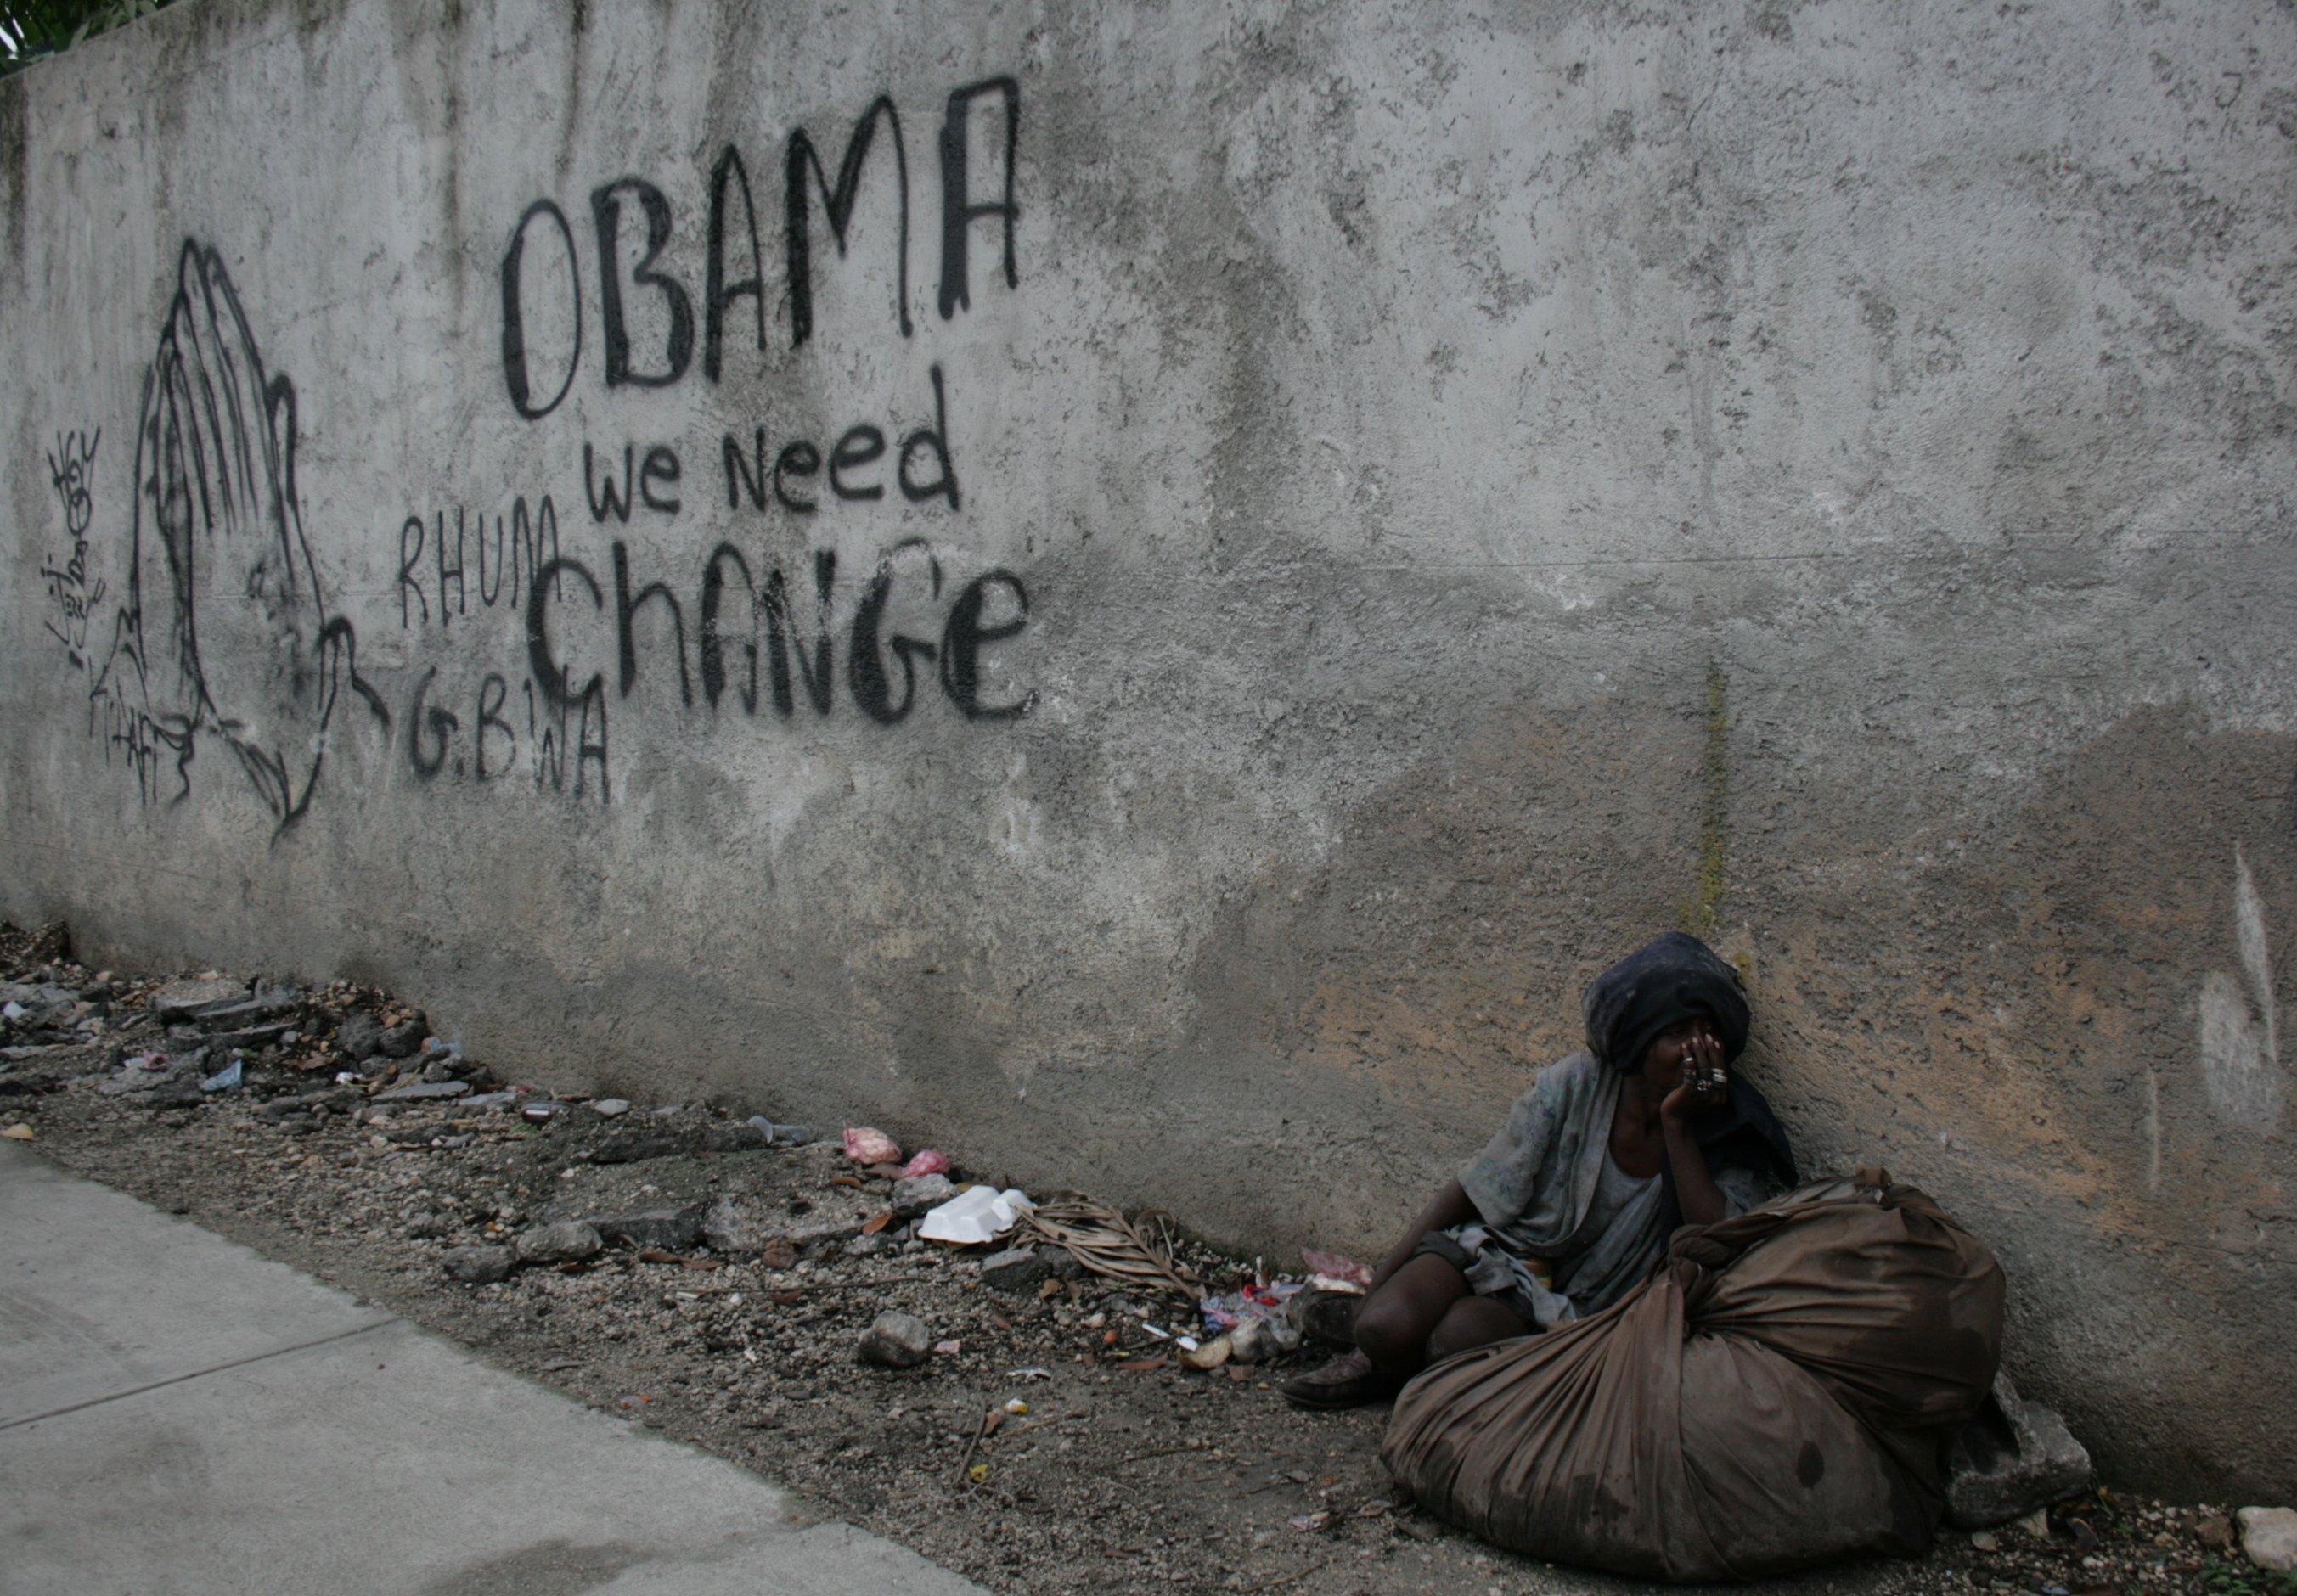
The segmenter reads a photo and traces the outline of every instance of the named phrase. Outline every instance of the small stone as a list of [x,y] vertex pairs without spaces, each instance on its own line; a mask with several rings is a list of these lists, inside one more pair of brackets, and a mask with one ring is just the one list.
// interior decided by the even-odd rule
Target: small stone
[[944,1174],[934,1173],[899,1181],[894,1184],[891,1199],[893,1213],[903,1219],[916,1218],[958,1195],[956,1189]]
[[880,1233],[856,1236],[844,1245],[842,1251],[844,1256],[860,1259],[873,1256],[884,1251],[892,1244],[887,1237]]
[[518,1262],[531,1263],[553,1263],[576,1262],[592,1256],[601,1250],[603,1243],[600,1232],[591,1225],[579,1222],[564,1222],[536,1227],[522,1234],[514,1245]]
[[447,1250],[442,1258],[443,1268],[450,1279],[469,1284],[490,1284],[506,1279],[512,1271],[515,1260],[512,1248],[501,1246],[466,1246]]
[[2240,1509],[2236,1515],[2242,1532],[2242,1549],[2251,1562],[2261,1569],[2280,1572],[2297,1568],[2297,1509],[2252,1506]]
[[631,1105],[628,1100],[615,1098],[595,1100],[591,1105],[593,1111],[601,1116],[610,1118],[618,1117],[631,1111]]
[[406,1225],[405,1233],[408,1239],[440,1239],[453,1232],[454,1222],[449,1216],[433,1212],[416,1216]]
[[2203,1543],[2219,1551],[2230,1551],[2235,1543],[2233,1523],[2222,1514],[2212,1513],[2201,1518],[2195,1525],[2194,1533]]
[[702,1233],[702,1214],[696,1210],[663,1208],[594,1220],[590,1226],[605,1244],[643,1250],[656,1249],[678,1253],[687,1252],[699,1244]]
[[894,1369],[914,1368],[926,1362],[933,1344],[930,1331],[921,1320],[905,1312],[888,1312],[879,1314],[860,1342],[859,1355],[862,1362]]
[[1009,1293],[1031,1290],[1050,1273],[1046,1264],[1032,1249],[1017,1248],[1000,1252],[983,1260],[980,1268],[980,1280],[992,1288]]
[[1999,1538],[1990,1531],[1977,1531],[1971,1534],[1970,1541],[1973,1549],[1982,1553],[1994,1553],[1999,1550]]
[[1050,1272],[1054,1278],[1066,1281],[1081,1280],[1090,1272],[1084,1264],[1065,1247],[1048,1248],[1044,1255]]

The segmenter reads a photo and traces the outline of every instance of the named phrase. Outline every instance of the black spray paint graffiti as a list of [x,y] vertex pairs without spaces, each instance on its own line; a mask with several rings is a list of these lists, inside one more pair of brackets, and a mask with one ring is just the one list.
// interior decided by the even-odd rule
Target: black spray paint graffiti
[[[842,429],[758,424],[727,430],[694,448],[677,439],[581,440],[581,495],[518,496],[508,513],[426,510],[404,516],[395,531],[395,588],[401,625],[440,647],[490,631],[488,653],[422,666],[400,707],[407,767],[422,784],[531,777],[537,789],[612,800],[608,720],[641,709],[695,719],[716,730],[849,712],[890,728],[936,701],[969,721],[1012,720],[1031,712],[1038,695],[992,670],[994,652],[1029,625],[1030,594],[1014,572],[949,572],[966,557],[952,543],[910,536],[841,577],[837,548],[792,547],[788,532],[819,519],[938,505],[957,517],[966,504],[952,435],[952,383],[934,360],[923,394]],[[881,95],[854,121],[833,169],[805,128],[793,129],[781,153],[781,250],[763,244],[749,166],[729,144],[708,168],[705,260],[697,270],[675,265],[679,217],[663,188],[641,177],[619,176],[591,189],[580,231],[554,199],[535,199],[511,227],[499,270],[502,378],[513,408],[531,422],[556,412],[591,358],[605,388],[666,389],[695,367],[717,384],[745,342],[767,350],[770,304],[786,308],[788,347],[805,347],[819,330],[816,274],[858,244],[892,291],[887,330],[911,338],[910,153],[897,106]],[[979,228],[995,228],[1005,285],[1017,289],[1018,83],[1001,76],[960,86],[947,97],[941,128],[940,319],[972,306],[971,251]],[[556,505],[588,515],[604,547],[562,546]],[[644,571],[669,547],[674,569]],[[634,524],[677,536],[634,539]]]
[[[691,365],[696,327],[693,292],[662,264],[677,230],[671,202],[658,185],[640,177],[623,177],[597,186],[589,196],[604,385],[663,388],[679,382]],[[500,267],[503,376],[508,398],[519,415],[532,421],[551,414],[571,390],[583,361],[583,275],[573,226],[556,201],[541,197],[529,206],[514,226]],[[910,186],[907,152],[899,113],[890,97],[879,96],[853,124],[833,180],[804,128],[791,132],[783,164],[783,285],[791,347],[805,345],[815,331],[813,209],[817,198],[840,258],[844,258],[872,151],[890,151],[894,210],[894,324],[904,339],[914,334],[909,292]],[[1001,228],[1001,271],[1008,289],[1017,287],[1016,175],[1020,116],[1018,81],[997,76],[962,86],[949,95],[938,138],[942,194],[937,309],[943,322],[972,305],[970,249],[976,226],[987,221]],[[711,169],[701,324],[704,374],[713,384],[721,379],[729,333],[744,300],[757,350],[768,348],[768,293],[753,191],[740,152],[729,144]],[[539,349],[531,335],[530,267],[540,275],[556,274],[572,314],[556,348]],[[985,199],[976,194],[977,111],[996,117],[1001,136],[991,147],[1002,193]],[[631,346],[630,306],[643,295],[659,307],[663,345],[637,355]],[[643,232],[644,251],[632,266],[623,266],[626,206]]]
[[220,255],[187,239],[179,255],[177,288],[144,381],[137,435],[127,593],[114,617],[111,651],[91,688],[91,727],[100,717],[107,749],[123,753],[146,801],[187,796],[193,763],[202,740],[220,741],[282,830],[305,813],[318,780],[340,694],[350,687],[386,728],[390,713],[357,669],[357,638],[350,621],[328,610],[302,522],[295,477],[296,391],[285,374],[269,375]]
[[68,533],[72,541],[71,553],[61,566],[44,564],[40,572],[57,613],[46,620],[47,629],[63,644],[71,664],[81,670],[89,668],[86,641],[91,614],[103,600],[107,586],[100,577],[90,583],[87,563],[89,530],[93,515],[92,468],[102,433],[100,429],[91,433],[62,432],[46,458],[53,485],[64,508]]

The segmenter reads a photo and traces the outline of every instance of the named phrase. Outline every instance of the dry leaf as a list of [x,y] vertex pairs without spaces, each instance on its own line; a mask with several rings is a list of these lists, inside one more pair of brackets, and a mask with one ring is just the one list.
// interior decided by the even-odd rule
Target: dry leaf
[[866,1235],[877,1235],[890,1224],[894,1215],[889,1209],[873,1217],[863,1225],[861,1234]]
[[684,1261],[680,1255],[657,1248],[647,1248],[638,1253],[638,1261],[649,1263],[680,1263]]
[[1122,1370],[1147,1372],[1165,1369],[1170,1365],[1171,1359],[1160,1357],[1129,1360],[1118,1363],[1116,1367]]
[[786,1241],[771,1243],[762,1250],[759,1260],[761,1266],[772,1271],[786,1271],[794,1263],[796,1257],[795,1248]]

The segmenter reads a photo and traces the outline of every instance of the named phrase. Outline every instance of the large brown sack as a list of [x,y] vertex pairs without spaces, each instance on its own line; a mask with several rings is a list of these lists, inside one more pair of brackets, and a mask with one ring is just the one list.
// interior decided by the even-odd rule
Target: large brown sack
[[1847,1181],[1822,1183],[1724,1224],[1682,1232],[1655,1279],[1601,1315],[1551,1331],[1469,1353],[1426,1371],[1402,1394],[1382,1452],[1388,1467],[1426,1508],[1488,1541],[1542,1559],[1673,1581],[1755,1576],[1860,1553],[1914,1553],[1926,1546],[1943,1506],[1937,1472],[1943,1445],[1984,1397],[1998,1360],[2003,1284],[1993,1256],[1919,1192],[1866,1170]]

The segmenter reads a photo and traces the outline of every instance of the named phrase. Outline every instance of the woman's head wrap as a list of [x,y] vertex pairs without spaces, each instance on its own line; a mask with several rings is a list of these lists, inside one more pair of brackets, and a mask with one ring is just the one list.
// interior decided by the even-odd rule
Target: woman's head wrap
[[1737,972],[1699,939],[1680,932],[1662,935],[1599,975],[1587,987],[1583,1004],[1587,1045],[1597,1059],[1611,1069],[1631,1071],[1640,1067],[1654,1041],[1668,1027],[1699,1012],[1712,1017],[1727,1059],[1738,1057],[1749,1036],[1750,1011]]

